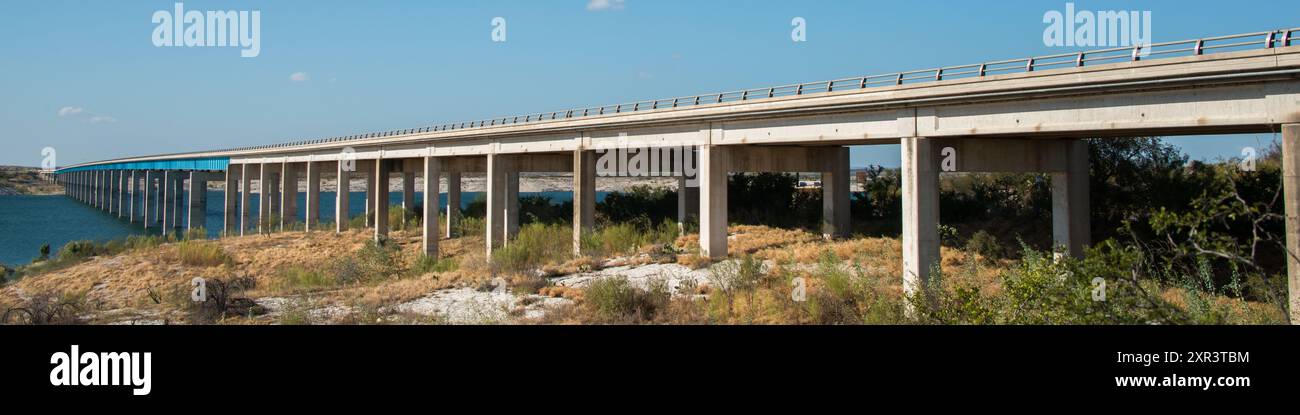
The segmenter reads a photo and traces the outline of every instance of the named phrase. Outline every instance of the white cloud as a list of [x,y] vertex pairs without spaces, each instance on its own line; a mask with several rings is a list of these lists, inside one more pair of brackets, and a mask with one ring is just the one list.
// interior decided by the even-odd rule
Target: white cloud
[[295,82],[304,82],[310,79],[309,74],[302,72],[294,72],[289,77],[290,81]]
[[101,124],[114,123],[118,121],[115,117],[90,112],[81,107],[73,106],[66,106],[60,108],[57,112],[58,117],[69,118],[79,120],[86,121],[92,124]]
[[624,7],[624,0],[590,0],[587,4],[586,9],[589,11],[620,10]]

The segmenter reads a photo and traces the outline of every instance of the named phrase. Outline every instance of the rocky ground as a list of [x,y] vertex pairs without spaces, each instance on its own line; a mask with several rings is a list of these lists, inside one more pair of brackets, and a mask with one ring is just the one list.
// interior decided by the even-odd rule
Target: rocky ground
[[0,196],[21,195],[47,195],[62,194],[62,188],[50,180],[47,175],[43,174],[39,168],[12,166],[0,166]]

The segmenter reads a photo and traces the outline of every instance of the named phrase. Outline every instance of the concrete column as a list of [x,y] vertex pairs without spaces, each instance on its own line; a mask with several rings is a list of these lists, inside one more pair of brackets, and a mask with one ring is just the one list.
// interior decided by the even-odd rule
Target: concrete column
[[269,208],[268,214],[264,217],[271,222],[267,224],[269,230],[279,230],[281,221],[280,214],[282,205],[281,198],[282,193],[280,188],[281,182],[283,163],[277,163],[266,166],[271,170],[267,174],[267,181],[263,183],[263,188],[268,196]]
[[306,232],[311,232],[319,224],[320,212],[321,162],[310,161],[306,163],[307,177],[304,219],[305,228]]
[[594,151],[580,149],[574,151],[573,174],[573,239],[572,243],[574,255],[582,255],[581,247],[582,241],[594,229],[595,199],[595,185],[596,173]]
[[367,163],[368,167],[363,174],[365,179],[365,197],[366,201],[365,208],[365,225],[368,227],[373,227],[375,223],[374,209],[377,191],[376,192],[375,174],[374,172],[376,163]]
[[132,170],[129,172],[128,183],[129,200],[128,203],[128,222],[133,224],[136,220],[139,203],[136,202],[139,197],[139,179],[138,170]]
[[1054,246],[1065,247],[1065,252],[1076,258],[1082,258],[1086,247],[1090,245],[1089,155],[1087,140],[1077,139],[1071,141],[1068,146],[1066,166],[1067,171],[1051,173],[1052,199],[1052,224]]
[[374,212],[374,241],[379,242],[387,238],[389,229],[389,191],[390,175],[392,160],[383,159],[379,159],[374,162],[374,171],[372,174],[374,184],[373,189],[374,194],[372,212]]
[[489,259],[494,248],[505,246],[504,237],[506,228],[505,224],[507,213],[506,191],[511,161],[511,156],[494,154],[488,154],[487,159],[486,196],[486,252]]
[[175,198],[174,202],[171,208],[175,219],[173,223],[173,228],[179,232],[185,226],[182,222],[185,217],[185,198],[186,194],[184,188],[185,182],[185,178],[188,174],[188,172],[177,171],[174,177],[173,183]]
[[272,190],[275,186],[272,169],[275,167],[270,164],[264,163],[259,166],[259,195],[257,229],[259,233],[268,233],[271,231],[270,222],[272,212],[271,202],[273,199],[273,192]]
[[113,210],[117,213],[117,218],[122,218],[125,214],[123,208],[125,204],[125,187],[126,175],[124,170],[116,170],[114,173],[114,186],[115,194]]
[[116,170],[105,170],[105,188],[106,192],[105,197],[105,205],[104,210],[111,215],[111,214],[116,213],[116,198],[118,193],[116,183],[117,183]]
[[171,170],[165,170],[163,173],[163,179],[160,185],[162,192],[162,204],[160,211],[162,218],[162,230],[164,235],[171,233],[176,226],[176,218],[174,207],[178,196],[175,191],[175,187],[173,182],[176,178],[178,172]]
[[416,177],[415,172],[402,172],[403,190],[403,194],[402,207],[406,210],[407,214],[412,215],[415,213],[415,202],[416,184],[415,186]]
[[144,229],[148,229],[156,222],[152,219],[157,215],[157,208],[156,204],[157,194],[154,189],[153,184],[158,172],[151,170],[144,170],[144,180],[142,184],[142,221]]
[[95,202],[94,206],[98,208],[102,209],[107,205],[104,201],[104,196],[106,192],[104,184],[105,184],[105,176],[103,170],[95,170]]
[[348,168],[348,162],[342,161],[337,162],[337,177],[336,181],[337,185],[336,198],[336,232],[340,233],[348,229],[350,202],[349,204],[351,172]]
[[455,230],[459,226],[461,214],[461,172],[447,172],[447,191],[448,195],[447,200],[446,216],[447,224],[445,234],[447,238],[453,238]]
[[824,239],[842,238],[850,236],[851,231],[850,216],[850,186],[849,147],[837,147],[833,153],[831,165],[834,170],[822,172],[822,197],[823,201],[822,226]]
[[730,149],[722,146],[705,145],[699,148],[699,178],[701,195],[700,202],[700,247],[702,256],[718,259],[727,257],[727,239],[728,215],[727,184],[730,161]]
[[903,225],[902,233],[903,255],[903,286],[905,294],[911,295],[920,291],[929,281],[931,267],[937,265],[940,258],[938,233],[939,215],[939,171],[933,149],[933,142],[929,139],[918,137],[910,137],[901,139],[901,170]]
[[239,218],[239,184],[240,172],[242,168],[235,165],[228,165],[225,174],[224,202],[223,211],[223,231],[225,236],[234,236],[239,234],[238,230]]
[[1300,124],[1284,124],[1282,128],[1282,159],[1286,242],[1289,308],[1290,322],[1294,325],[1300,324],[1300,176],[1300,141]]
[[204,172],[190,171],[189,176],[188,203],[187,230],[206,229],[207,187],[208,173]]
[[[423,251],[425,255],[436,258],[438,254],[439,237],[438,226],[439,179],[441,172],[441,164],[440,159],[433,157],[425,157],[423,165],[423,185],[421,190],[423,195],[422,227],[423,233]],[[404,180],[410,179],[410,183],[414,183],[413,176],[404,175]]]
[[297,209],[298,177],[297,166],[293,163],[286,162],[282,164],[280,188],[280,221],[279,226],[282,231],[290,229],[297,220]]
[[512,158],[509,171],[507,171],[505,193],[505,229],[506,235],[503,239],[503,243],[507,245],[517,236],[520,228],[519,219],[519,172],[517,169],[516,160]]
[[686,224],[693,218],[698,220],[699,204],[699,190],[698,183],[694,186],[689,186],[687,176],[677,176],[677,203],[678,201],[677,224],[679,233],[685,234],[686,230]]
[[239,235],[243,236],[251,226],[251,200],[253,171],[250,171],[249,164],[241,164],[240,183],[240,208]]

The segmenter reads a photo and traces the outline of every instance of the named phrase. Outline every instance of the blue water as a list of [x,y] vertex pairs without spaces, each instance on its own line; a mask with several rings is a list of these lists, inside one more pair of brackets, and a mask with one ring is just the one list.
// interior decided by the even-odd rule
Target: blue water
[[[125,238],[130,235],[158,234],[160,230],[155,226],[146,231],[140,222],[130,223],[125,219],[64,196],[0,196],[0,262],[11,267],[28,263],[39,256],[41,245],[50,244],[53,256],[66,243],[78,240],[102,241]],[[224,228],[224,191],[209,191],[207,197],[207,211],[205,227],[211,237],[217,237]],[[332,222],[335,216],[336,192],[322,192],[320,196],[321,205],[320,216],[323,223]],[[350,192],[350,216],[362,215],[365,210],[365,192]],[[536,193],[521,193],[520,196],[541,196],[550,198],[553,204],[560,204],[572,200],[572,192],[540,192]],[[481,196],[482,192],[462,192],[462,209]],[[306,193],[298,192],[297,218],[304,218]],[[250,200],[250,218],[257,218],[259,194],[252,194]],[[390,192],[390,204],[400,206],[402,202],[402,192]],[[440,210],[445,210],[446,193],[439,196]],[[605,192],[596,192],[597,201],[604,200]],[[417,193],[416,200],[421,200],[423,193]],[[143,204],[137,200],[137,209]]]

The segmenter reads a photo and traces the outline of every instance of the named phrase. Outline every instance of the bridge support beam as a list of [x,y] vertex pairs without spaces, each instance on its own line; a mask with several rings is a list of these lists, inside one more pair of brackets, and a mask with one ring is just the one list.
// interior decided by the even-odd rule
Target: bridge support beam
[[155,222],[152,218],[157,215],[157,193],[154,189],[154,181],[157,176],[157,172],[152,170],[144,170],[144,180],[142,184],[142,221],[144,229],[149,229]]
[[251,214],[252,192],[252,180],[260,166],[247,164],[241,165],[240,182],[241,180],[240,205],[239,235],[242,236],[246,234],[247,230],[253,227]]
[[164,170],[162,173],[162,180],[160,184],[161,198],[161,205],[159,209],[162,224],[161,228],[163,236],[171,233],[175,227],[175,220],[176,220],[174,207],[176,203],[176,199],[175,188],[172,184],[176,177],[177,172],[172,170]]
[[356,161],[338,161],[336,170],[337,172],[336,184],[337,188],[336,193],[336,217],[336,233],[342,233],[348,229],[350,205],[350,186],[352,169],[355,169],[355,165]]
[[1282,128],[1283,181],[1285,216],[1285,227],[1287,258],[1289,313],[1290,321],[1292,325],[1300,324],[1300,176],[1300,128],[1300,124],[1284,124]]
[[137,170],[130,170],[126,172],[126,185],[124,191],[127,197],[125,204],[126,216],[129,223],[134,223],[136,218],[136,209],[138,205],[136,201],[138,194],[138,181]]
[[282,168],[280,178],[280,193],[279,212],[280,216],[279,227],[281,231],[287,231],[292,229],[297,220],[298,169],[295,163],[286,162],[282,164]]
[[[423,198],[422,205],[422,231],[422,251],[426,255],[434,258],[438,257],[440,235],[438,231],[439,178],[441,174],[441,159],[434,157],[423,157],[423,185],[421,190]],[[414,182],[413,174],[406,173],[403,179],[405,183],[409,181],[413,186]]]
[[727,257],[728,207],[727,189],[728,175],[731,164],[731,149],[723,146],[705,145],[699,148],[700,215],[700,247],[702,256],[714,259],[720,259]]
[[376,179],[374,171],[376,169],[373,163],[367,163],[363,173],[365,180],[365,227],[371,227],[375,226],[375,216],[374,212],[375,200],[377,193],[376,185],[375,181]]
[[831,153],[829,163],[831,170],[822,172],[822,194],[823,204],[822,221],[823,239],[843,238],[850,236],[850,199],[851,193],[849,187],[850,182],[849,151],[849,147],[835,147]]
[[274,166],[266,163],[262,163],[259,168],[259,198],[258,202],[257,231],[260,233],[270,233],[271,202],[273,198],[272,191],[274,181],[271,172]]
[[[455,235],[460,223],[461,215],[461,173],[458,172],[446,171],[447,183],[447,190],[446,225],[445,234],[447,238],[451,238]],[[425,180],[430,180],[428,175]]]
[[283,163],[274,163],[266,166],[269,171],[265,173],[268,180],[262,184],[264,191],[267,196],[269,209],[263,217],[268,221],[265,232],[279,231],[282,219],[281,215],[282,201],[281,196],[283,193],[280,188],[282,175]]
[[677,194],[678,202],[677,223],[679,234],[685,234],[687,230],[687,223],[694,221],[698,224],[700,196],[698,183],[691,184],[686,176],[678,176],[678,180]]
[[594,152],[586,149],[574,150],[573,159],[573,222],[574,229],[573,240],[573,250],[576,255],[581,255],[582,240],[591,232],[594,226],[595,206],[595,183],[596,179],[595,156]]
[[109,170],[109,205],[107,210],[110,214],[118,214],[120,217],[121,189],[121,170]]
[[517,197],[517,186],[514,191],[507,188],[513,183],[518,186],[517,173],[511,174],[515,169],[515,156],[498,154],[487,154],[487,178],[486,247],[487,258],[491,258],[492,253],[495,248],[507,246],[509,228],[513,227],[510,223],[517,220],[517,199],[513,202],[508,199],[512,194]]
[[310,161],[306,163],[306,192],[304,218],[304,227],[306,232],[311,232],[319,225],[320,215],[320,202],[321,172],[322,162]]
[[209,178],[209,173],[205,172],[189,171],[189,180],[186,230],[191,231],[202,229],[206,230],[207,206],[207,182]]
[[223,221],[223,235],[228,237],[239,235],[238,229],[239,221],[239,185],[242,168],[236,165],[228,165],[225,174],[224,198]]
[[129,183],[129,171],[125,170],[118,170],[117,187],[118,192],[117,203],[117,208],[118,218],[122,218],[126,216],[126,210],[129,206],[128,199],[127,199],[129,191],[128,187]]
[[1086,247],[1090,245],[1089,151],[1086,139],[1069,140],[1066,146],[1065,172],[1051,172],[1053,241],[1056,247],[1063,247],[1065,253],[1076,258],[1083,258]]
[[933,139],[920,137],[910,137],[901,139],[902,228],[903,260],[903,293],[909,296],[917,294],[929,283],[931,267],[936,266],[940,258],[938,230],[939,218],[939,172]]
[[371,188],[374,196],[371,203],[372,207],[374,227],[374,240],[379,243],[388,237],[389,229],[389,214],[390,194],[389,189],[392,160],[380,159],[373,162],[374,170],[372,174],[373,179]]
[[402,185],[403,193],[402,206],[407,215],[414,215],[416,206],[415,200],[416,188],[416,174],[412,171],[402,171]]

